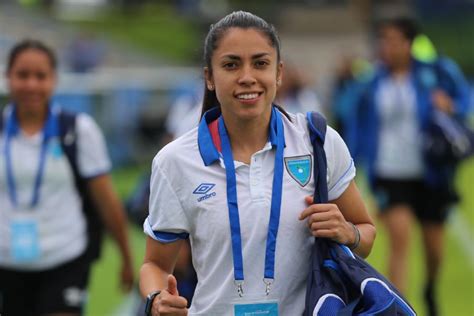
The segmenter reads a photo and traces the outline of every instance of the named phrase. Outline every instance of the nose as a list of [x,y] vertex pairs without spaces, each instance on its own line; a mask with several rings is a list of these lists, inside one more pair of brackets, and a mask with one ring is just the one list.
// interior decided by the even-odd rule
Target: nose
[[39,80],[33,76],[29,76],[25,81],[25,88],[27,88],[29,90],[33,90],[37,88],[39,83]]
[[242,67],[239,78],[238,79],[238,83],[241,85],[245,85],[250,86],[256,83],[256,80],[254,72],[251,66],[249,65],[245,65],[247,66]]

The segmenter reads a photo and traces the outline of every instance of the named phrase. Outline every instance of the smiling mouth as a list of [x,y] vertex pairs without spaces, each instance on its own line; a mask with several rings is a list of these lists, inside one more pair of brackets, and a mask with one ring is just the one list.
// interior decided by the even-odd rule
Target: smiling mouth
[[254,93],[244,93],[236,95],[236,98],[240,100],[252,100],[257,98],[263,93],[261,92],[256,92]]
[[23,97],[23,99],[25,102],[31,102],[33,103],[38,102],[44,100],[39,96],[27,96]]

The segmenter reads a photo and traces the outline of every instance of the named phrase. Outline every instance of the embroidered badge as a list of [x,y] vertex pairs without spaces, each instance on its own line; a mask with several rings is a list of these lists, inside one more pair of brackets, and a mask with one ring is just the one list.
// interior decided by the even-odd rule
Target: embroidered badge
[[285,162],[285,166],[287,171],[294,180],[303,187],[307,185],[311,178],[312,160],[310,155],[303,155],[305,156],[287,157],[284,158]]

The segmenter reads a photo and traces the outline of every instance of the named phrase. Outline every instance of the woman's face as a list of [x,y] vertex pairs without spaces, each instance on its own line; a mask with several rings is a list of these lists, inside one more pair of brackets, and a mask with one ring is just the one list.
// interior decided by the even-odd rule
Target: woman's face
[[207,68],[205,69],[206,83],[210,90],[215,90],[223,115],[246,120],[261,117],[270,117],[272,103],[275,97],[277,88],[281,80],[282,64],[278,62],[276,49],[270,43],[269,39],[260,32],[254,29],[230,28],[219,41],[211,59],[212,73]]
[[385,26],[380,30],[379,35],[379,51],[380,57],[384,63],[385,63],[390,67],[396,67],[409,61],[411,54],[411,44],[409,40],[405,38],[402,32],[395,27],[391,26]]
[[7,80],[11,97],[14,103],[20,108],[29,112],[43,111],[47,105],[55,87],[56,79],[55,71],[48,56],[44,52],[34,49],[28,49],[18,54],[7,74]]

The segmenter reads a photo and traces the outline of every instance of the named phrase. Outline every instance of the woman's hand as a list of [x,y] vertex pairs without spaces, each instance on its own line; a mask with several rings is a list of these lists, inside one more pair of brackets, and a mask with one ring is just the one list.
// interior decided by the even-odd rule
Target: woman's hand
[[313,236],[320,237],[329,238],[334,241],[346,245],[351,245],[355,243],[356,239],[356,235],[352,225],[346,221],[343,215],[336,204],[313,204],[313,197],[307,196],[304,201],[309,205],[300,215],[299,219],[302,220],[307,219],[308,225]]
[[445,92],[442,90],[438,89],[432,92],[431,98],[434,106],[439,110],[448,114],[452,114],[454,111],[454,106],[452,98]]
[[121,285],[122,289],[124,292],[128,292],[133,288],[134,282],[134,277],[133,268],[131,262],[131,260],[127,260],[122,263],[121,274]]
[[154,316],[179,316],[188,315],[187,300],[183,297],[179,296],[177,288],[177,283],[176,278],[172,275],[168,275],[168,284],[167,289],[164,290],[154,299],[151,314]]

